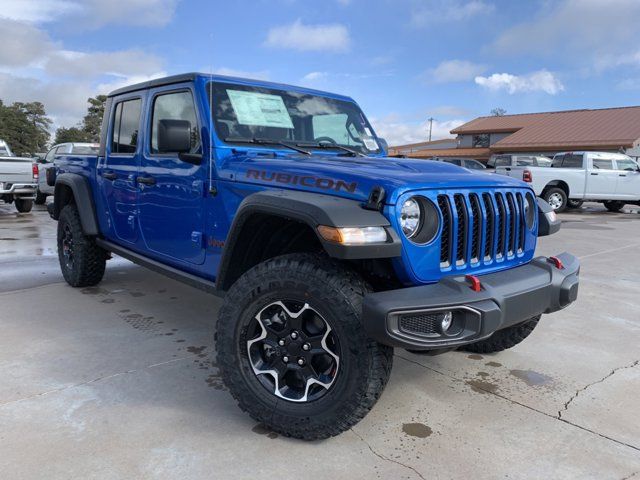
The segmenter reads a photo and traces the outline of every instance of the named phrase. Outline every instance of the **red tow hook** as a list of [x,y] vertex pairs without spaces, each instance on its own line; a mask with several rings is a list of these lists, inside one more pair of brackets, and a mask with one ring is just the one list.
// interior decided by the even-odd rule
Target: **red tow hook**
[[564,269],[564,266],[562,262],[558,257],[552,256],[550,257],[548,257],[548,261],[553,264],[556,268],[560,270]]
[[465,279],[471,283],[470,288],[475,292],[479,292],[482,290],[482,286],[480,281],[478,277],[474,275],[467,275],[466,274]]

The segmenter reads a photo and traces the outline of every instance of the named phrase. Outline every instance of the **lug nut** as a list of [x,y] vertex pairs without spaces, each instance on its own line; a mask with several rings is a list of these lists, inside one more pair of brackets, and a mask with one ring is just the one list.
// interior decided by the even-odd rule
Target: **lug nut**
[[298,338],[298,333],[295,331],[294,330],[291,334],[291,338],[294,339],[294,340]]
[[309,351],[311,347],[309,343],[305,343],[302,347],[304,351]]
[[278,342],[278,343],[280,346],[284,346],[285,345],[285,341],[284,339],[280,339]]
[[289,357],[287,356],[283,356],[282,360],[283,360],[284,363],[288,363],[289,359]]
[[305,364],[305,360],[303,358],[299,358],[297,363],[301,366],[303,366]]

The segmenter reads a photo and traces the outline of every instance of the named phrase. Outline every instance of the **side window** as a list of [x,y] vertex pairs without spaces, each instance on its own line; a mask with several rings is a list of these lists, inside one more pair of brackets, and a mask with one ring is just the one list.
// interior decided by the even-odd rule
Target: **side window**
[[514,158],[516,158],[516,165],[519,166],[533,166],[535,161],[534,157],[524,156],[519,156]]
[[578,169],[583,167],[583,156],[578,154],[579,155],[573,154],[566,154],[562,163],[562,168],[578,168]]
[[55,160],[54,159],[56,153],[57,147],[54,147],[50,149],[45,158],[45,162],[47,163],[51,163]]
[[633,160],[627,159],[617,159],[616,162],[617,166],[617,170],[633,171],[637,171],[638,169],[638,164],[636,164]]
[[189,91],[182,91],[158,95],[155,99],[153,106],[151,130],[151,141],[150,150],[152,154],[165,153],[168,152],[160,152],[158,148],[158,136],[159,122],[162,120],[185,120],[189,122],[191,131],[191,153],[195,153],[199,150],[200,146],[198,131],[198,125],[195,108],[192,96]]
[[593,169],[609,170],[613,170],[613,161],[610,159],[595,159],[594,157],[593,162]]
[[469,169],[473,169],[482,170],[484,169],[483,165],[478,162],[474,161],[466,161],[465,163],[465,167]]
[[499,156],[501,157],[496,157],[495,162],[495,166],[497,167],[506,166],[510,166],[511,164],[511,157],[509,156]]
[[134,99],[117,103],[114,114],[111,143],[111,153],[121,153],[130,154],[135,153],[137,145],[141,108],[141,99]]
[[562,165],[565,155],[557,155],[553,157],[552,164],[551,166],[554,167],[562,167]]

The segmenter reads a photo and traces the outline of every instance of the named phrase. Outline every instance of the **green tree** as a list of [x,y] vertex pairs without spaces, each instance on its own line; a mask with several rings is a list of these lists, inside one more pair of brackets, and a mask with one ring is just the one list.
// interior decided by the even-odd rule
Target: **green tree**
[[100,133],[102,121],[104,113],[105,105],[107,99],[107,95],[100,95],[88,99],[89,106],[87,113],[83,119],[82,130],[87,134],[86,141],[97,142],[100,140]]
[[52,123],[46,114],[44,106],[41,102],[16,102],[9,106],[4,105],[0,100],[0,137],[8,143],[16,155],[23,156],[29,156],[39,152],[45,151],[50,137],[49,129]]
[[506,110],[500,107],[499,107],[492,109],[490,113],[493,116],[504,116],[507,112]]
[[92,141],[84,130],[79,126],[66,128],[64,127],[60,127],[56,130],[56,134],[54,144],[64,143],[71,142],[90,142]]

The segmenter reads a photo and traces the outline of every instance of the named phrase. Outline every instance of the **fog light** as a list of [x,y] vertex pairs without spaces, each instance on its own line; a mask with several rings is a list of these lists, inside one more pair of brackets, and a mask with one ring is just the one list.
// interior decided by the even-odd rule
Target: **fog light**
[[441,322],[441,329],[442,333],[446,333],[447,331],[451,326],[453,319],[453,315],[451,311],[449,311],[444,313]]

